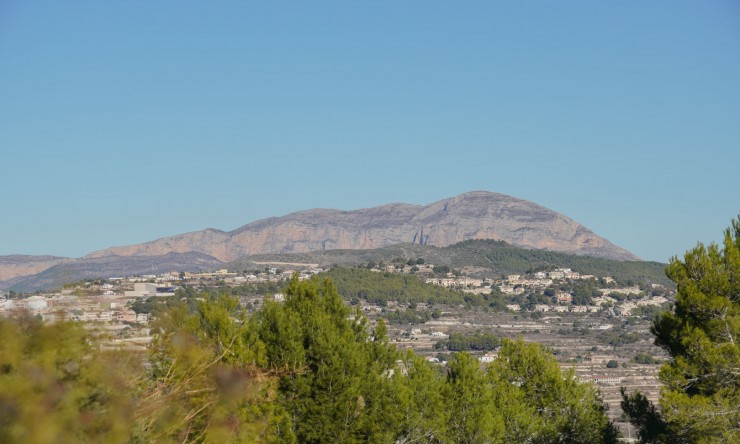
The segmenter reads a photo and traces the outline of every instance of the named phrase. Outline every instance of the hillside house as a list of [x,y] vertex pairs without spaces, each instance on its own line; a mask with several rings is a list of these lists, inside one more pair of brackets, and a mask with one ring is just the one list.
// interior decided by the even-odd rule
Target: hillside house
[[604,295],[607,295],[613,293],[625,295],[637,295],[643,292],[637,285],[632,287],[613,288],[601,289],[598,290]]
[[568,292],[558,291],[556,294],[556,296],[558,303],[565,304],[571,304],[573,299],[572,295]]
[[600,385],[620,385],[626,378],[614,376],[584,376],[580,378],[582,381],[589,382]]
[[479,361],[483,363],[490,363],[497,359],[498,357],[498,353],[494,352],[489,352],[479,358]]
[[513,294],[515,295],[524,293],[525,289],[524,287],[518,286],[505,285],[501,285],[499,288],[502,293],[507,294]]
[[121,322],[125,322],[136,323],[137,317],[137,313],[132,310],[123,310],[116,313],[116,319]]
[[157,292],[157,288],[155,284],[143,282],[144,283],[134,283],[134,291],[125,291],[124,294],[127,297],[150,297],[155,296]]

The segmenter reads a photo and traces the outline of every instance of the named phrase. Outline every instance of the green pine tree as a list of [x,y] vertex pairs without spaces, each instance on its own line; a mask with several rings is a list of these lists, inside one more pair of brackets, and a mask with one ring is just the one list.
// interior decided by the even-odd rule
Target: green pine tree
[[488,368],[488,378],[494,383],[497,407],[506,419],[507,442],[591,443],[611,443],[617,441],[617,430],[605,415],[605,407],[598,393],[592,385],[579,382],[572,369],[563,374],[555,358],[540,345],[519,340],[504,340],[499,356]]
[[490,383],[485,379],[478,360],[467,353],[456,353],[454,360],[451,362],[444,393],[450,414],[448,429],[448,436],[451,442],[462,443],[492,443],[503,442],[505,425],[502,417],[493,404],[493,394]]
[[286,300],[283,305],[269,304],[256,316],[260,337],[265,344],[269,361],[273,367],[287,366],[290,371],[281,375],[279,386],[279,402],[290,419],[291,431],[299,442],[312,443],[335,442],[392,442],[399,426],[398,390],[394,390],[395,352],[388,344],[384,324],[378,323],[372,339],[368,333],[366,318],[358,311],[352,312],[344,303],[330,280],[299,281],[295,277],[285,290]]
[[673,359],[661,369],[660,378],[664,385],[660,400],[660,415],[641,395],[623,396],[623,408],[635,425],[640,427],[641,442],[700,443],[729,443],[740,442],[740,346],[738,342],[740,335],[740,216],[725,231],[722,247],[712,244],[706,247],[700,243],[684,255],[683,261],[673,257],[665,272],[678,286],[674,311],[663,313],[651,329],[656,337],[656,344],[665,348]]
[[187,304],[181,304],[161,313],[156,326],[159,332],[150,348],[151,373],[141,385],[136,413],[136,423],[132,433],[132,442],[222,442],[243,443],[273,440],[270,424],[281,418],[282,411],[276,408],[271,392],[275,382],[262,368],[266,361],[264,345],[250,329],[245,312],[232,297],[222,294],[198,303],[194,311]]
[[427,361],[409,349],[402,357],[404,372],[398,372],[395,376],[398,381],[398,405],[402,416],[399,421],[401,425],[396,439],[398,443],[439,443],[446,442],[447,430],[450,417],[450,413],[445,404],[445,397],[443,381],[440,375]]

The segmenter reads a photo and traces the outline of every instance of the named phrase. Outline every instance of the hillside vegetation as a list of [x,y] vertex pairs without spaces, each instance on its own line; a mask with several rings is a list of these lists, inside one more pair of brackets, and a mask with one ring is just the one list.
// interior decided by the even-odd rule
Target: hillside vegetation
[[458,258],[458,262],[474,261],[474,257],[478,255],[490,262],[488,268],[501,274],[517,273],[558,268],[570,268],[582,274],[592,274],[599,277],[611,276],[621,283],[631,282],[650,282],[671,285],[671,281],[665,274],[666,264],[644,261],[622,261],[568,254],[543,250],[529,250],[515,247],[504,242],[484,240],[465,241],[447,248],[451,252]]
[[229,269],[239,270],[260,267],[254,264],[273,261],[291,263],[313,263],[326,267],[335,265],[346,266],[362,265],[372,261],[390,263],[397,258],[409,259],[423,257],[427,263],[458,269],[469,267],[475,268],[475,274],[497,277],[507,274],[521,274],[531,271],[559,268],[570,268],[580,273],[614,277],[619,283],[655,283],[673,287],[674,285],[665,274],[666,264],[646,261],[622,261],[541,250],[534,250],[519,248],[501,241],[483,240],[469,240],[446,247],[421,246],[413,244],[402,244],[370,250],[332,250],[295,254],[274,254],[253,256],[229,263]]
[[471,303],[478,306],[484,299],[480,296],[449,289],[435,285],[425,283],[415,275],[405,275],[387,272],[374,272],[366,269],[337,267],[323,274],[332,279],[342,297],[348,300],[359,299],[384,306],[389,301],[395,301],[405,303],[433,303],[452,305]]

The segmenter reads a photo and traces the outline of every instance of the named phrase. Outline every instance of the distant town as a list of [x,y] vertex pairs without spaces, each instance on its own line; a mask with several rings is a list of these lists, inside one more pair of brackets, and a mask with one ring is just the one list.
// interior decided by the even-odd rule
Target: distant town
[[[142,309],[141,301],[151,298],[174,296],[179,288],[237,287],[252,284],[283,283],[295,276],[300,280],[328,271],[315,264],[264,262],[262,270],[236,272],[225,269],[202,273],[175,271],[159,274],[118,277],[83,281],[52,292],[41,292],[29,295],[6,292],[0,300],[0,316],[13,316],[23,312],[28,312],[46,322],[69,320],[98,325],[102,323],[109,324],[106,331],[119,333],[124,330],[132,336],[135,329],[145,338],[133,342],[140,345],[150,338],[146,329],[152,316],[151,312]],[[419,259],[389,264],[371,264],[367,267],[374,272],[416,275],[425,283],[473,294],[488,294],[496,291],[510,299],[523,302],[506,304],[506,309],[513,312],[586,314],[604,312],[613,317],[627,317],[640,308],[666,306],[673,292],[661,284],[620,286],[612,277],[587,275],[567,268],[560,268],[528,274],[512,274],[496,279],[474,278],[454,270],[425,263]],[[578,281],[587,281],[595,288],[589,298],[590,304],[579,304],[573,291],[561,290]],[[241,298],[242,303],[257,306],[265,296],[280,302],[284,297],[279,291],[272,294]],[[375,314],[381,313],[382,308],[362,301],[361,306],[364,311]],[[533,294],[538,296],[540,303],[531,303]],[[122,344],[126,342],[122,337],[114,343]]]
[[[138,313],[130,306],[139,299],[160,296],[174,296],[177,289],[183,286],[207,287],[284,282],[296,275],[300,281],[326,271],[317,264],[265,263],[264,271],[236,272],[225,269],[202,273],[175,271],[159,274],[118,277],[85,281],[53,292],[41,292],[30,295],[21,295],[13,292],[5,293],[0,301],[0,315],[9,316],[20,310],[27,310],[45,321],[52,322],[63,319],[84,322],[112,322],[145,323],[149,321],[148,313]],[[425,283],[475,294],[487,294],[497,290],[507,296],[519,296],[538,291],[551,298],[549,302],[529,305],[518,303],[506,304],[506,308],[514,312],[529,311],[544,313],[550,312],[592,313],[607,311],[613,316],[628,316],[638,307],[661,306],[669,302],[672,291],[660,284],[651,284],[648,289],[637,285],[619,286],[612,277],[581,274],[568,268],[559,268],[549,271],[540,271],[525,275],[512,274],[496,279],[475,278],[431,264],[403,264],[372,266],[371,271],[417,275]],[[572,292],[557,289],[561,284],[580,280],[594,282],[600,295],[591,297],[591,304],[577,304]],[[280,300],[281,295],[277,293],[273,297]]]
[[[675,291],[659,284],[619,282],[610,276],[595,276],[567,268],[560,268],[489,278],[474,277],[463,271],[428,263],[421,259],[397,259],[388,264],[371,262],[357,267],[376,274],[416,276],[421,282],[470,295],[497,295],[506,302],[504,311],[436,305],[434,311],[427,303],[409,304],[392,301],[382,304],[360,300],[351,301],[373,321],[403,312],[432,314],[426,320],[406,322],[389,322],[390,341],[400,348],[411,348],[432,363],[444,365],[451,350],[450,341],[458,337],[492,334],[498,337],[522,337],[551,347],[564,368],[573,367],[580,379],[600,386],[606,402],[619,403],[619,386],[642,390],[652,399],[657,399],[659,386],[657,376],[661,351],[651,344],[648,318],[669,307]],[[28,313],[50,323],[68,319],[82,323],[97,335],[101,348],[144,352],[152,339],[153,304],[171,299],[180,291],[230,288],[248,310],[255,311],[268,298],[280,303],[285,299],[281,289],[295,276],[301,281],[331,270],[311,263],[261,262],[258,269],[237,271],[223,269],[202,273],[183,271],[88,280],[68,285],[58,291],[29,294],[5,293],[0,301],[0,316],[13,316]],[[492,362],[499,355],[495,347],[482,347],[480,351],[470,350],[482,363]],[[618,420],[619,408],[609,415]]]

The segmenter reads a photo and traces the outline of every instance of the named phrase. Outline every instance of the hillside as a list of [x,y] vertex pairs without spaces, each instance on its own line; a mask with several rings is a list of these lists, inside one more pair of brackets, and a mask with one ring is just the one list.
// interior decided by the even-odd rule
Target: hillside
[[[77,259],[42,256],[0,256],[0,290],[9,288],[27,290],[47,288],[88,277],[106,277],[139,273],[143,270],[199,270],[242,258],[274,254],[314,254],[328,251],[332,261],[354,263],[363,258],[374,261],[378,257],[403,257],[415,250],[428,252],[423,254],[433,256],[435,250],[471,240],[495,240],[520,248],[623,261],[634,261],[638,258],[567,217],[531,202],[497,193],[477,191],[442,200],[425,206],[397,203],[350,211],[315,209],[257,221],[228,232],[212,229],[183,234],[135,245],[108,248]],[[445,250],[438,262],[481,268],[496,273],[566,261],[560,257],[532,256],[516,259],[516,253],[508,253],[504,262],[491,265],[491,259],[481,260],[480,254],[453,249]],[[566,260],[581,265],[591,261]],[[631,267],[611,264],[611,268],[619,269]],[[525,265],[530,258],[537,261]]]
[[443,247],[470,239],[491,239],[504,241],[520,247],[556,251],[622,260],[637,260],[636,256],[600,237],[568,217],[528,201],[496,193],[477,191],[442,200],[425,206],[397,203],[350,211],[327,209],[313,209],[254,222],[229,232],[212,229],[177,235],[140,244],[110,248],[89,254],[88,258],[115,256],[158,256],[173,252],[182,253],[195,252],[208,255],[222,261],[230,261],[246,256],[271,253],[298,253],[339,249],[373,249],[401,243]]
[[465,304],[468,299],[483,299],[478,296],[472,296],[461,291],[451,290],[437,285],[425,283],[416,276],[412,275],[404,275],[393,273],[378,273],[366,269],[337,267],[323,274],[332,280],[340,295],[347,300],[361,299],[371,303],[383,305],[389,301],[406,302],[430,302],[444,304]]
[[391,263],[394,259],[399,258],[406,260],[414,258],[424,258],[426,262],[466,271],[473,275],[485,277],[498,277],[502,275],[515,273],[519,274],[534,270],[558,268],[570,268],[584,274],[591,274],[599,276],[611,276],[621,282],[649,282],[672,286],[671,281],[665,276],[664,269],[666,264],[643,261],[623,261],[540,250],[523,249],[500,241],[482,240],[470,240],[445,247],[420,246],[413,244],[402,244],[370,250],[331,250],[307,253],[258,255],[228,263],[226,267],[233,270],[260,269],[271,263],[280,263],[315,264],[325,267],[335,265],[350,267],[375,262]]
[[9,288],[26,277],[34,275],[56,265],[74,261],[74,259],[54,256],[10,255],[0,256],[0,291]]
[[211,270],[223,265],[220,261],[208,256],[196,253],[172,253],[162,256],[148,256],[89,258],[81,259],[56,265],[32,276],[13,280],[10,289],[27,292],[48,289],[59,288],[65,284],[79,281],[88,278],[105,278],[141,274],[154,274],[179,270],[198,271]]

